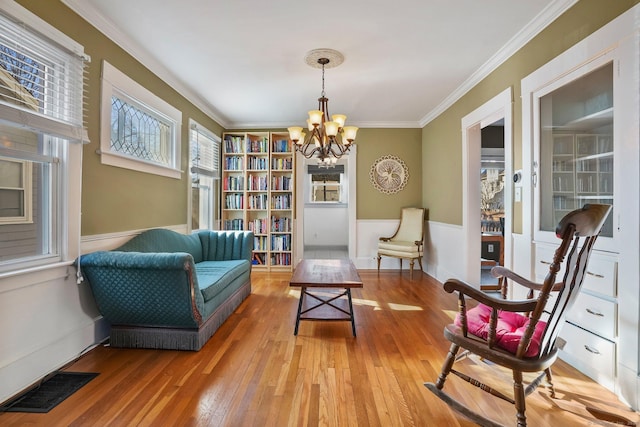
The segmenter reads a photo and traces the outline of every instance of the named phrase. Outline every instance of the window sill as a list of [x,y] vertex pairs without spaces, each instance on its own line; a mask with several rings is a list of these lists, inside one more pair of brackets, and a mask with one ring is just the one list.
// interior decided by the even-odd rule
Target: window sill
[[346,208],[348,207],[348,203],[336,202],[308,202],[303,206],[306,208]]
[[100,151],[102,165],[103,164],[129,169],[152,174],[163,176],[176,179],[181,179],[182,175],[182,171],[178,169],[175,169],[158,165],[109,152]]

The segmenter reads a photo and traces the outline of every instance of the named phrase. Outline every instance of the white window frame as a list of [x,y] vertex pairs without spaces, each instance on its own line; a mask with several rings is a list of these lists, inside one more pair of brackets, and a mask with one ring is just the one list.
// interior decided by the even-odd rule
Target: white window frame
[[[44,179],[47,193],[39,199],[37,208],[47,213],[38,220],[42,221],[38,236],[38,242],[41,252],[0,261],[0,284],[18,287],[29,285],[29,274],[59,267],[67,268],[79,255],[80,225],[80,186],[82,171],[82,144],[89,142],[86,129],[83,124],[83,100],[87,96],[84,91],[85,65],[90,59],[81,45],[23,7],[11,0],[0,0],[0,12],[8,17],[8,21],[17,23],[15,34],[20,43],[16,44],[21,50],[28,46],[48,64],[46,83],[41,83],[46,89],[45,102],[37,112],[34,103],[19,104],[0,100],[0,120],[4,125],[26,130],[37,134],[46,146],[43,152],[37,153],[13,148],[9,145],[0,144],[0,153],[3,157],[32,164],[39,163],[50,165],[51,171]],[[0,224],[0,232],[6,227],[13,227],[13,224]],[[28,173],[31,183],[26,185],[33,185],[32,174]],[[27,199],[32,200],[33,192]]]
[[17,224],[32,223],[32,163],[30,162],[7,157],[0,156],[1,161],[16,163],[21,165],[20,172],[20,178],[21,186],[17,187],[2,187],[0,182],[0,189],[7,189],[17,191],[21,191],[23,195],[21,209],[22,207],[23,216],[4,217],[0,216],[0,225],[5,224]]
[[[308,199],[305,204],[312,205],[319,205],[330,206],[345,205],[348,198],[348,187],[345,181],[347,178],[346,171],[338,172],[340,176],[340,180],[338,184],[328,184],[332,186],[337,185],[339,189],[339,197],[337,201],[318,201],[314,200],[315,189],[326,186],[327,184],[316,183],[311,179],[315,173],[307,172],[308,179],[307,177]],[[330,168],[326,169],[323,169],[323,173],[329,174],[336,173],[335,169]]]
[[[219,199],[219,191],[221,148],[221,138],[208,129],[191,118],[189,121],[189,167],[191,188],[189,194],[189,208],[190,230],[198,230],[193,228],[193,201],[192,199],[193,189],[200,188],[200,183],[194,181],[198,176],[202,176],[206,181],[210,181],[209,185],[210,189],[209,196],[206,200],[200,199],[200,205],[199,212],[205,211],[209,213],[210,217],[208,222],[210,230],[219,227],[219,212],[216,201]],[[210,140],[215,145],[211,148],[213,152],[211,165],[199,165],[194,162],[192,157],[194,145],[200,142],[193,139],[200,135],[204,136],[205,141]],[[199,217],[199,224],[202,224],[202,219]]]
[[[103,164],[140,171],[181,180],[182,173],[180,169],[181,161],[181,131],[182,115],[181,111],[175,108],[139,84],[109,63],[103,60],[102,67],[101,113],[100,149],[101,159]],[[159,120],[170,128],[169,156],[169,163],[165,165],[114,151],[111,147],[111,110],[112,100],[114,96],[132,105]]]

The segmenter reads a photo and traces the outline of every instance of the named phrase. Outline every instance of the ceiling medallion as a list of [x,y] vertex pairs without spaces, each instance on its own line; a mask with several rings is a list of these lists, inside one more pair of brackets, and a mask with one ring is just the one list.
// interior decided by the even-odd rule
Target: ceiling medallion
[[372,184],[376,189],[382,193],[389,194],[393,194],[402,190],[408,182],[409,174],[408,168],[403,160],[393,155],[387,155],[381,157],[375,161],[371,167],[369,176]]

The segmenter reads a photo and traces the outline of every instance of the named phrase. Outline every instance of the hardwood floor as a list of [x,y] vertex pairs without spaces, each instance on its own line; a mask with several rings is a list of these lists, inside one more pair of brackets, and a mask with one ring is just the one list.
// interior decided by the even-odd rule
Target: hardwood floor
[[[288,286],[289,273],[252,273],[253,293],[226,322],[200,352],[121,349],[98,346],[65,369],[73,371],[100,372],[99,376],[47,414],[0,413],[0,425],[84,426],[177,425],[205,426],[469,426],[473,424],[453,411],[424,387],[423,382],[436,380],[448,346],[442,335],[443,326],[451,320],[456,306],[456,297],[445,293],[432,277],[418,274],[410,282],[408,272],[390,271],[359,271],[365,288],[352,290],[358,338],[352,336],[350,322],[302,322],[297,338],[293,333],[299,291]],[[560,361],[553,366],[558,399],[551,399],[542,386],[527,399],[527,415],[530,426],[615,425],[597,420],[584,406],[592,406],[639,422],[639,416],[627,408],[611,393]],[[482,413],[506,425],[515,425],[515,412],[512,406],[452,377],[444,388]],[[492,369],[470,360],[469,369]]]

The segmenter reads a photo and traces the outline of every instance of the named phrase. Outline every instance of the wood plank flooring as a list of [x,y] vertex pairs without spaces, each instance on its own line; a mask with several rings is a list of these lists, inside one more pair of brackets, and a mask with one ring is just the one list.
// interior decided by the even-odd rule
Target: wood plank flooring
[[[252,273],[253,293],[223,325],[201,351],[194,352],[96,347],[65,369],[73,371],[100,372],[99,376],[47,414],[0,413],[0,426],[169,426],[470,426],[474,424],[453,411],[424,387],[423,382],[436,380],[448,346],[442,335],[443,326],[451,320],[456,306],[455,296],[445,293],[438,282],[426,275],[416,274],[411,282],[407,271],[360,271],[365,288],[352,290],[358,338],[352,336],[350,322],[302,322],[297,338],[293,333],[299,290],[288,286],[289,273]],[[526,400],[529,426],[615,425],[597,419],[586,410],[585,406],[593,406],[638,422],[639,418],[611,393],[560,361],[553,365],[558,399],[551,399],[542,386]],[[446,391],[504,425],[515,425],[515,412],[512,406],[453,378],[447,381]],[[470,361],[468,369],[493,369]]]

